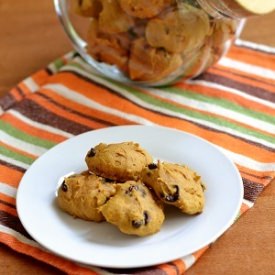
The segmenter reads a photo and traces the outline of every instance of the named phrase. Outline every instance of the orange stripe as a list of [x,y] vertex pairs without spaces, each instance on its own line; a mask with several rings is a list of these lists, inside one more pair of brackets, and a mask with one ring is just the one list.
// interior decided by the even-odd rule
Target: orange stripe
[[172,266],[168,264],[162,264],[155,266],[160,269],[166,273],[168,275],[178,275],[175,268]]
[[177,260],[172,261],[172,262],[177,268],[179,274],[183,274],[187,269],[187,268],[183,260],[179,259]]
[[0,200],[4,201],[13,205],[17,204],[16,203],[16,199],[12,197],[6,195],[2,193],[0,193]]
[[25,96],[32,93],[28,88],[23,82],[20,82],[18,85],[18,86],[24,94]]
[[0,232],[0,240],[5,244],[12,248],[18,252],[31,256],[37,259],[56,267],[62,270],[68,274],[99,275],[99,274],[91,270],[89,270],[76,264],[72,262],[62,258],[46,252],[42,250],[41,249],[28,244],[21,242],[11,235],[6,233]]
[[21,94],[20,94],[16,88],[14,88],[10,90],[10,93],[17,102],[21,100],[23,98]]
[[270,83],[262,82],[258,81],[254,79],[247,78],[246,79],[244,75],[240,75],[232,74],[234,73],[230,70],[231,71],[225,70],[220,70],[216,67],[212,67],[208,69],[208,72],[213,73],[216,75],[223,76],[229,79],[232,79],[238,82],[245,84],[247,84],[253,87],[258,87],[264,89],[270,93],[275,92],[275,86]]
[[209,245],[206,246],[197,251],[191,254],[195,257],[196,261],[203,255],[201,254],[205,254],[203,253],[211,246]]
[[38,86],[44,85],[46,81],[47,81],[50,76],[47,72],[47,71],[43,69],[44,70],[39,70],[39,71],[35,73],[31,76],[32,78]]
[[246,211],[250,209],[250,208],[247,204],[243,203],[242,204],[240,210],[240,215],[241,215],[246,212]]
[[[264,172],[253,170],[243,166],[236,164],[238,165],[236,165],[242,175],[243,172],[243,177],[245,178],[249,175],[251,175],[253,178],[253,174],[256,177],[260,177],[262,178],[261,183],[262,185],[267,186],[275,177],[275,171],[264,171]],[[266,178],[267,177],[269,178]]]
[[91,114],[92,116],[106,121],[107,122],[111,122],[116,125],[120,125],[129,124],[129,121],[123,118],[107,113],[93,109],[78,103],[70,100],[55,93],[54,91],[50,90],[43,89],[39,92],[48,96],[53,99],[57,102],[65,106],[82,114],[87,115]]
[[275,116],[275,113],[274,108],[269,107],[257,102],[248,99],[240,96],[236,94],[233,94],[224,90],[222,90],[222,94],[221,95],[221,90],[216,88],[204,86],[202,86],[195,84],[194,85],[185,83],[186,82],[180,82],[176,84],[177,87],[201,94],[210,97],[210,96],[219,99],[227,100],[235,104],[237,104],[246,108],[246,109],[260,112]]
[[235,46],[232,46],[227,54],[227,57],[250,64],[270,69],[275,70],[275,55],[269,54],[251,49]]
[[257,80],[267,82],[271,85],[273,85],[275,84],[275,80],[274,80],[270,78],[265,77],[261,75],[256,74],[254,71],[254,74],[252,69],[251,72],[248,73],[248,72],[238,69],[238,67],[227,67],[219,63],[218,62],[215,66],[215,67],[220,68],[224,70],[229,70],[233,73],[235,73],[246,76],[251,77]]
[[8,213],[16,217],[17,217],[17,213],[15,209],[10,206],[4,204],[0,202],[0,210]]
[[33,126],[28,124],[14,116],[10,113],[4,113],[6,114],[2,115],[2,120],[7,122],[12,125],[24,132],[31,135],[58,143],[63,141],[67,138],[66,137],[56,134],[43,130],[43,128],[37,128]]
[[23,173],[21,172],[6,166],[0,164],[0,181],[8,184],[12,186],[13,187],[17,188],[20,181],[23,175]]

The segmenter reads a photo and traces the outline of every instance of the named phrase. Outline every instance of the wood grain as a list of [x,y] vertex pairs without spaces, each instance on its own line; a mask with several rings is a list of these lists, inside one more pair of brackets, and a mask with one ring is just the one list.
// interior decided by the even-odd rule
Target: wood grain
[[[71,46],[55,14],[52,1],[48,0],[38,1],[33,0],[15,1],[0,0],[0,95],[4,94],[21,80],[39,69],[46,66],[49,62],[71,50]],[[218,239],[202,257],[186,274],[191,275],[218,275],[222,274],[251,275],[257,274],[270,275],[275,274],[275,238],[273,233],[275,226],[275,182],[267,187],[258,199],[254,207],[250,210],[227,231],[223,236]],[[4,245],[0,245],[0,274],[37,274],[42,275],[46,274],[61,275],[61,271],[26,256],[13,251]],[[275,47],[275,13],[259,17],[252,18],[248,20],[241,37],[247,40],[268,45]]]

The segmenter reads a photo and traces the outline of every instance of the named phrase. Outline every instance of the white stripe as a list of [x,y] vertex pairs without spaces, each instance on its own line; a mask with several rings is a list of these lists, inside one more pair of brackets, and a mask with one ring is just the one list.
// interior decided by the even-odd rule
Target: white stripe
[[3,131],[0,130],[0,140],[7,144],[16,148],[24,150],[24,151],[34,155],[37,156],[39,156],[46,152],[48,149],[23,141],[12,136]]
[[40,248],[42,250],[44,249],[37,243],[36,242],[29,239],[20,233],[10,228],[0,224],[0,232],[2,232],[10,235],[14,237],[19,241],[22,243],[29,245],[33,247]]
[[182,258],[183,262],[184,261],[186,268],[187,269],[191,267],[195,262],[196,261],[195,257],[191,254],[189,255],[188,255]]
[[14,165],[27,170],[29,167],[29,165],[20,161],[10,158],[1,154],[0,155],[0,159],[6,162]]
[[240,40],[242,39],[237,39],[235,42],[236,45],[239,46],[244,46],[255,50],[259,50],[268,53],[275,54],[275,48],[266,45],[255,43],[250,41]]
[[17,189],[13,187],[12,187],[9,185],[2,182],[0,182],[0,192],[10,197],[16,198],[14,197],[16,197]]
[[274,80],[275,80],[275,71],[255,65],[250,64],[235,60],[227,57],[223,57],[218,63],[219,64],[226,67],[236,69],[247,73],[252,74],[263,77],[264,78],[268,78]]
[[211,112],[211,113],[220,115],[221,116],[228,117],[242,123],[250,125],[257,125],[257,128],[270,133],[275,134],[275,124],[271,124],[267,122],[260,120],[232,110],[224,108],[220,106],[213,104],[193,99],[186,98],[183,94],[179,95],[167,92],[157,89],[145,89],[150,93],[154,95],[160,96],[162,98],[171,100],[175,102],[180,103],[189,107],[193,107],[199,110]]
[[154,125],[153,123],[148,120],[138,116],[128,113],[123,112],[103,105],[80,94],[60,84],[49,84],[44,86],[45,88],[50,89],[55,92],[73,101],[94,109],[99,110],[102,112],[108,113],[137,123],[142,124],[150,125]]
[[243,198],[243,203],[249,207],[250,208],[252,208],[254,205],[254,203],[250,201]]
[[241,133],[233,129],[218,125],[214,123],[205,120],[193,118],[186,115],[159,107],[143,101],[138,98],[134,95],[130,93],[122,87],[118,87],[114,84],[107,80],[101,78],[92,74],[88,74],[80,69],[71,66],[67,66],[70,70],[75,71],[80,74],[87,74],[84,76],[114,90],[125,97],[138,104],[151,110],[153,110],[176,117],[189,120],[209,127],[215,129],[240,137],[244,138],[251,141],[259,143],[272,148],[275,148],[275,144],[269,142],[247,134]]
[[18,119],[31,126],[35,128],[44,130],[49,132],[55,134],[63,136],[67,138],[73,137],[73,135],[69,133],[59,129],[53,127],[45,124],[40,123],[36,121],[32,120],[27,117],[23,115],[19,112],[15,110],[10,110],[6,113],[10,113],[11,114]]
[[57,72],[58,71],[57,68],[56,68],[54,63],[50,63],[47,67],[53,74]]
[[273,171],[275,170],[275,162],[267,163],[259,162],[255,160],[250,158],[233,152],[221,147],[217,146],[220,150],[224,152],[224,154],[228,156],[233,162],[242,166],[247,167],[254,170],[262,172]]
[[38,86],[34,80],[30,77],[29,77],[25,79],[24,78],[23,82],[28,88],[31,92],[35,92],[39,90],[40,87]]
[[264,105],[273,108],[275,108],[275,104],[273,103],[260,98],[255,97],[245,93],[239,90],[232,88],[219,84],[203,80],[189,80],[185,82],[189,84],[194,84],[204,86],[221,90],[221,94],[224,91],[232,93],[247,99]]

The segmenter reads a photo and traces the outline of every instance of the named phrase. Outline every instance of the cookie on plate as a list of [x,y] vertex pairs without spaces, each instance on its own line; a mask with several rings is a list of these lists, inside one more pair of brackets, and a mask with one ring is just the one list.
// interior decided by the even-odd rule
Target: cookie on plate
[[65,178],[63,182],[59,188],[57,194],[57,202],[60,208],[64,211],[73,216],[86,220],[99,222],[104,220],[104,218],[100,212],[98,211],[98,207],[103,205],[116,191],[115,184],[106,182],[106,180],[93,174],[84,173],[82,174],[76,174]]
[[153,163],[148,165],[142,172],[142,179],[145,184],[149,186],[154,190],[156,194],[164,203],[172,205],[180,209],[183,213],[190,214],[190,215],[199,213],[203,211],[205,201],[204,192],[204,186],[199,175],[186,166],[182,165],[158,161],[158,164]]
[[118,188],[117,192],[107,203],[100,207],[100,211],[108,222],[118,227],[121,232],[131,235],[144,236],[153,234],[159,231],[164,220],[164,215],[162,207],[159,201],[155,200],[152,194],[146,186],[140,182],[128,181],[122,184],[117,184]]
[[120,143],[107,144],[101,143],[94,147],[90,149],[86,156],[85,160],[89,170],[99,176],[122,182],[129,180],[134,180],[138,179],[143,168],[151,162],[152,162],[152,158],[147,151],[144,150],[138,143],[130,142],[124,142]]

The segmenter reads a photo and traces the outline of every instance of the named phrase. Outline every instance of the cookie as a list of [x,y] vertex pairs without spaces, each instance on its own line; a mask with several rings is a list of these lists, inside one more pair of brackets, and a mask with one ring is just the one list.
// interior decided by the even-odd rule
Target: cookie
[[125,142],[121,143],[107,144],[101,143],[90,149],[85,158],[86,163],[90,171],[100,176],[122,182],[133,179],[138,179],[143,168],[152,161],[152,157],[150,156],[148,152],[141,148],[139,144],[131,142]]
[[116,191],[115,184],[109,183],[104,179],[95,175],[87,173],[82,174],[76,174],[69,177],[65,178],[63,182],[59,188],[57,194],[57,202],[59,206],[62,210],[75,217],[80,218],[86,220],[99,222],[104,220],[104,218],[100,212],[98,211],[98,207],[103,205]]
[[150,18],[155,16],[161,12],[164,9],[174,2],[174,0],[153,0],[149,1],[145,0],[118,0],[119,3],[122,9],[129,15],[139,18]]
[[100,0],[73,0],[72,3],[72,8],[75,13],[81,16],[88,17],[98,17],[99,14],[102,10],[102,5]]
[[172,205],[180,209],[183,213],[190,214],[190,215],[199,213],[203,211],[205,198],[204,197],[204,185],[202,184],[201,177],[195,172],[186,166],[171,163],[163,162],[158,161],[157,165],[153,163],[148,165],[142,172],[142,178],[143,182],[154,190],[156,194],[164,203]]
[[109,201],[100,208],[100,210],[107,222],[117,226],[120,231],[126,234],[141,236],[145,236],[153,234],[159,231],[164,220],[164,215],[162,207],[154,198],[148,188],[140,182],[128,181],[122,184],[118,184],[118,191]]
[[186,4],[179,4],[177,8],[170,10],[159,17],[154,18],[150,20],[147,25],[145,33],[148,43],[153,47],[160,47],[165,49],[169,52],[174,53],[181,53],[182,55],[186,55],[195,49],[200,47],[204,42],[205,37],[209,33],[210,27],[209,20],[207,16],[204,11],[198,9]]
[[129,70],[129,75],[132,80],[145,81],[156,81],[168,76],[172,73],[176,71],[182,64],[182,57],[178,54],[173,54],[168,52],[163,48],[156,48],[152,47],[148,44],[144,38],[137,38],[132,44],[131,51],[128,64]]
[[125,32],[134,25],[134,19],[123,11],[117,1],[118,0],[101,0],[103,7],[102,11],[99,16],[99,29],[101,32],[108,33],[116,33]]
[[98,21],[94,19],[91,21],[88,32],[87,43],[88,44],[87,48],[87,52],[96,60],[100,62],[104,62],[108,64],[117,66],[121,71],[127,71],[128,67],[128,57],[129,53],[130,43],[129,33],[119,33],[115,34],[103,33],[99,31],[98,25]]

